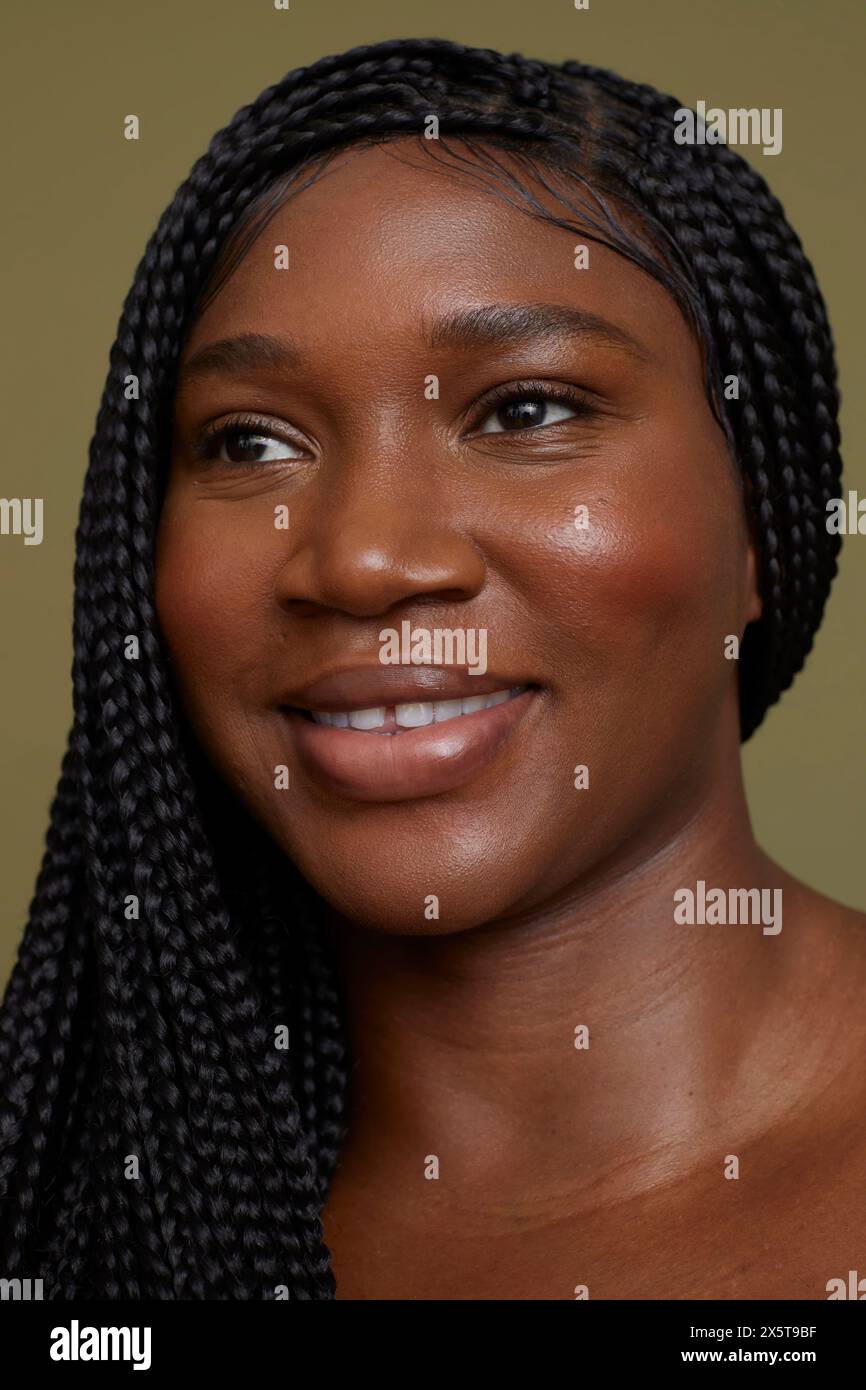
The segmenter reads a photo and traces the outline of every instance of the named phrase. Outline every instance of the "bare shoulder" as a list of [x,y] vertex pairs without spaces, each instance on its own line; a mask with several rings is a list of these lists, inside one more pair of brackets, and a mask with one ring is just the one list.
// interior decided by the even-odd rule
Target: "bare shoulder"
[[801,1019],[800,1044],[811,1080],[801,1102],[759,1148],[760,1165],[769,1182],[752,1184],[751,1213],[761,1227],[760,1210],[766,1209],[787,1250],[786,1264],[797,1291],[782,1296],[826,1297],[854,1279],[866,1278],[866,1202],[863,1195],[866,1172],[866,913],[827,896],[795,879],[790,879],[789,929],[801,938],[797,971],[792,971],[792,997]]
[[[649,1220],[640,1237],[640,1247],[667,1250],[669,1261],[658,1296],[742,1298],[819,1299],[866,1296],[866,914],[834,900],[779,871],[784,890],[784,930],[766,941],[778,968],[772,981],[777,1003],[761,1031],[752,1088],[775,1116],[759,1133],[748,1135],[732,1124],[723,1163],[700,1170],[688,1183],[635,1205],[634,1222],[640,1222],[641,1207]],[[646,1296],[650,1272],[643,1269],[629,1296]],[[669,1233],[682,1229],[688,1237],[679,1243]]]
[[840,902],[798,879],[779,866],[774,864],[784,901],[784,922],[789,942],[794,935],[799,945],[795,955],[800,960],[808,957],[811,964],[826,962],[828,966],[838,971],[840,984],[845,981],[849,971],[862,972],[866,978],[866,912]]

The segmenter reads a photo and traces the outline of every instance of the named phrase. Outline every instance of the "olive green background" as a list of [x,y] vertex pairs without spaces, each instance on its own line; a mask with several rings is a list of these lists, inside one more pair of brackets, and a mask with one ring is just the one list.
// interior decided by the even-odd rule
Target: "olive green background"
[[[862,378],[864,303],[863,67],[866,8],[859,0],[592,0],[588,11],[577,11],[572,0],[364,0],[291,0],[288,11],[275,11],[272,0],[43,0],[5,11],[0,49],[5,214],[2,226],[4,440],[0,496],[45,498],[43,545],[24,547],[22,537],[0,536],[0,636],[3,664],[0,764],[3,861],[0,879],[0,983],[6,980],[33,888],[70,717],[71,611],[74,531],[87,452],[122,304],[151,230],[214,132],[283,73],[327,55],[380,39],[435,36],[557,61],[572,58],[605,66],[673,93],[686,105],[783,108],[783,150],[776,158],[743,148],[778,193],[816,268],[836,335],[841,375],[846,484],[866,496]],[[866,847],[863,843],[866,535],[846,538],[837,583],[808,665],[743,753],[755,829],[766,849],[799,877],[849,904],[866,907]],[[122,139],[122,120],[130,112],[141,117],[140,142]]]

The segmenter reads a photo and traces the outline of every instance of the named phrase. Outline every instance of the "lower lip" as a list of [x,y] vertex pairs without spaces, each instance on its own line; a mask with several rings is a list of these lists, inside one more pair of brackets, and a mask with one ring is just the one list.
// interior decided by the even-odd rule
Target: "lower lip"
[[302,765],[310,774],[329,788],[358,801],[377,802],[399,801],[435,795],[457,788],[489,766],[512,731],[525,716],[537,692],[533,687],[510,701],[438,724],[434,723],[391,736],[321,725],[292,710],[281,711],[291,728]]

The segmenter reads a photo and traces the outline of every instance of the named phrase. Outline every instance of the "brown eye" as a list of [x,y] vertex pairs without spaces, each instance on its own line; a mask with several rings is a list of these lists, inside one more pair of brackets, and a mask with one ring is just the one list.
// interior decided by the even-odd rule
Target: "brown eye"
[[481,434],[516,432],[537,429],[569,420],[592,415],[594,411],[591,401],[583,394],[565,385],[554,385],[514,383],[508,387],[501,388],[487,400],[488,409],[477,432]]
[[537,427],[550,424],[573,416],[576,412],[572,409],[557,402],[525,398],[520,398],[497,408],[488,418],[481,432],[486,433]]
[[303,458],[304,452],[300,446],[275,433],[258,421],[240,422],[207,429],[193,442],[192,449],[194,456],[199,459],[239,466],[253,466]]
[[294,452],[295,447],[284,440],[269,435],[243,428],[233,427],[222,430],[217,458],[221,461],[239,464],[248,463],[264,463],[302,456],[298,452]]

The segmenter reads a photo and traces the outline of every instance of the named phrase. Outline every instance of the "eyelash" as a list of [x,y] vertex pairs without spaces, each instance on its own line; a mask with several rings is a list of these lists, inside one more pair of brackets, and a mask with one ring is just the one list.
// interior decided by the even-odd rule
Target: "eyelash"
[[[595,413],[593,402],[587,393],[564,384],[535,380],[527,380],[508,383],[489,391],[480,405],[476,428],[495,410],[518,400],[534,400],[569,405],[583,418]],[[533,432],[537,429],[550,429],[550,424],[513,431],[522,434]],[[554,423],[568,423],[563,421]]]
[[[250,414],[241,414],[232,418],[230,422],[219,425],[206,425],[191,442],[191,451],[195,460],[222,463],[226,461],[216,459],[214,455],[226,440],[234,433],[248,433],[270,439],[275,439],[299,447],[296,442],[276,432],[267,418]],[[252,460],[248,466],[255,466]]]
[[[597,412],[587,393],[563,384],[536,380],[511,383],[492,389],[480,404],[474,426],[475,430],[497,409],[517,401],[532,400],[569,405],[579,417],[586,418]],[[242,414],[232,418],[230,422],[215,426],[206,425],[192,442],[191,449],[193,455],[198,461],[225,462],[213,456],[233,433],[253,433],[264,438],[275,439],[300,448],[296,441],[289,439],[275,431],[267,418],[250,414]],[[493,431],[492,434],[534,434],[543,429],[551,429],[551,425],[528,426],[516,431]],[[251,461],[236,467],[264,466]],[[559,420],[553,424],[569,423]]]

